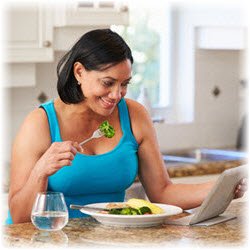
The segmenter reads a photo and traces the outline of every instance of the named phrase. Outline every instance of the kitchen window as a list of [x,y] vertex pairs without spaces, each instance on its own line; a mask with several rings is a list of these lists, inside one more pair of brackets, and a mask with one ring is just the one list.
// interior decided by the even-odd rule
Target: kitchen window
[[128,89],[128,97],[137,100],[142,87],[146,88],[152,108],[152,117],[160,117],[165,119],[166,109],[171,108],[171,77],[170,60],[171,56],[170,51],[170,8],[166,4],[154,6],[145,3],[141,4],[134,0],[133,3],[128,2],[130,19],[129,26],[112,26],[111,29],[119,33],[129,45],[132,50],[134,59],[132,83]]

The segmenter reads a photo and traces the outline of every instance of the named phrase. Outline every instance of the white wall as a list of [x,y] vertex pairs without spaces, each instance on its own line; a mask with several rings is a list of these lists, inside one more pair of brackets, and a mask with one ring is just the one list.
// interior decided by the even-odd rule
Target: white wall
[[[242,52],[234,50],[227,50],[222,51],[218,50],[196,50],[195,61],[195,95],[194,121],[190,123],[174,124],[157,124],[155,125],[161,150],[164,151],[178,149],[201,147],[235,147],[239,124],[243,111],[241,110],[244,105],[243,94],[241,97],[240,94],[241,65]],[[218,86],[221,92],[219,96],[215,97],[212,93],[214,86]]]
[[[188,148],[203,147],[235,147],[237,135],[241,118],[248,111],[245,107],[247,90],[240,85],[240,80],[247,80],[245,53],[247,51],[231,49],[229,51],[227,40],[220,41],[220,50],[197,50],[197,42],[196,35],[197,28],[212,27],[220,27],[224,28],[237,27],[246,27],[244,8],[240,5],[234,6],[218,5],[218,6],[198,4],[194,5],[183,4],[174,8],[172,24],[174,29],[172,54],[173,54],[172,62],[173,66],[173,107],[175,114],[172,124],[155,124],[161,150],[163,151]],[[220,88],[221,94],[216,98],[210,93],[216,85]],[[228,50],[221,50],[223,42]],[[179,122],[177,125],[175,121]]]

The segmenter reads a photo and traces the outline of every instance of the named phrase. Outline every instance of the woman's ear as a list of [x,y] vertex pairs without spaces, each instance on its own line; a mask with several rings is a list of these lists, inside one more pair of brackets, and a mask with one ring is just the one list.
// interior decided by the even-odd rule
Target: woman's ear
[[76,79],[79,83],[81,83],[83,74],[84,74],[85,69],[83,65],[79,62],[75,62],[74,65],[73,72],[74,70],[74,75]]

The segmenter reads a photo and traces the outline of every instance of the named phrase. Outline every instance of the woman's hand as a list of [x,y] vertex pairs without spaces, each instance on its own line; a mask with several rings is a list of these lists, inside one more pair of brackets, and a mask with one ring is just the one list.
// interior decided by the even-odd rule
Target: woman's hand
[[243,178],[238,184],[235,189],[235,194],[234,199],[237,199],[243,197],[244,194],[247,190],[247,179],[245,178]]
[[65,141],[63,142],[56,142],[52,143],[50,147],[48,149],[37,162],[35,167],[35,171],[37,171],[39,175],[46,178],[51,175],[55,173],[60,169],[65,166],[70,166],[72,161],[74,158],[77,152],[81,150],[80,145],[76,142],[69,141]]

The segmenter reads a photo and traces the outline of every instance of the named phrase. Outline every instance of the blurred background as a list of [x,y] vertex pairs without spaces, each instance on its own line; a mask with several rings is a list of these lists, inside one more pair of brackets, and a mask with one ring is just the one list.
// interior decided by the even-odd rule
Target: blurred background
[[164,156],[169,153],[203,148],[229,150],[233,152],[247,152],[246,128],[248,116],[247,103],[248,94],[247,53],[247,11],[244,5],[237,2],[196,2],[154,1],[150,4],[145,3],[151,1],[61,1],[5,2],[2,10],[4,23],[2,40],[4,53],[2,91],[4,102],[5,122],[3,126],[4,145],[3,152],[4,185],[8,191],[8,177],[10,165],[11,146],[17,131],[25,116],[40,104],[57,96],[56,87],[56,66],[58,61],[85,32],[98,28],[110,28],[122,35],[132,49],[134,59],[132,84],[129,85],[128,97],[139,101],[148,109],[154,122],[161,150]]

